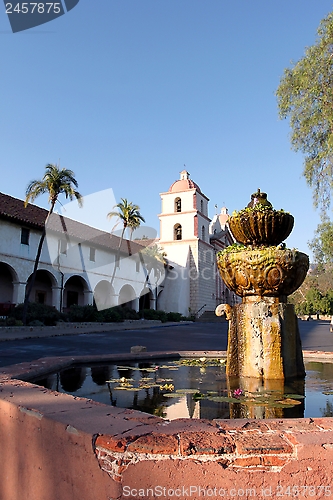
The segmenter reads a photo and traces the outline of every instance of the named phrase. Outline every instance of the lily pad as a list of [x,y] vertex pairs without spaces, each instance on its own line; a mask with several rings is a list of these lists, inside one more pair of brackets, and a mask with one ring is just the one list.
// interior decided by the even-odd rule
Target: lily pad
[[[286,399],[287,398],[296,399],[305,399],[305,396],[304,395],[294,394],[285,394]],[[333,391],[331,391],[331,394],[333,394]]]
[[220,402],[239,403],[245,402],[243,398],[241,401],[241,399],[229,397],[227,396],[209,396],[207,399],[211,400],[209,401]]
[[180,398],[185,395],[177,393],[176,393],[163,393],[164,398],[165,397],[174,398]]
[[136,391],[140,391],[141,389],[136,387],[130,386],[119,386],[117,387],[116,387],[112,390],[119,390]]
[[281,404],[283,406],[293,406],[301,404],[301,401],[290,398],[285,398],[287,399],[280,400],[275,402],[274,405],[277,403],[277,404]]
[[176,391],[177,393],[192,394],[190,393],[194,394],[198,393],[198,389],[177,389]]

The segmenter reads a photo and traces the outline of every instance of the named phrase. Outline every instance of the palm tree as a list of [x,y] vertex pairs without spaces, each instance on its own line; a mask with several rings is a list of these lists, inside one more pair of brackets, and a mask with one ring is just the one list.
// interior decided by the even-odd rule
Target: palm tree
[[[140,260],[146,277],[145,282],[151,292],[155,289],[156,308],[157,310],[157,286],[158,282],[162,275],[163,269],[165,269],[168,262],[166,257],[167,255],[165,251],[160,247],[156,244],[146,247],[141,251],[139,252]],[[150,276],[153,269],[156,277],[154,286],[152,285]]]
[[146,281],[150,283],[150,274],[153,268],[157,276],[157,281],[161,277],[162,271],[167,265],[166,252],[162,251],[164,250],[156,244],[145,247],[140,254],[140,258],[142,265],[146,271]]
[[35,282],[38,267],[42,249],[46,234],[46,226],[52,212],[60,194],[65,194],[65,197],[70,200],[76,199],[81,207],[82,205],[82,195],[75,189],[78,187],[78,183],[72,170],[67,169],[51,164],[47,164],[45,168],[45,173],[42,180],[34,180],[30,182],[26,190],[26,196],[24,205],[26,208],[29,202],[34,202],[37,197],[42,194],[48,193],[50,206],[43,228],[36,255],[32,277],[29,285],[26,290],[23,313],[23,323],[26,324],[27,309],[30,295]]
[[129,228],[131,232],[131,237],[134,230],[140,226],[141,222],[145,222],[145,220],[140,213],[140,207],[130,202],[126,199],[121,198],[121,202],[113,207],[118,209],[118,211],[112,211],[107,214],[108,218],[116,217],[119,219],[113,229],[122,221],[123,226],[118,246],[113,273],[111,279],[111,287],[114,281],[116,270],[119,260],[120,252],[122,243],[126,229]]

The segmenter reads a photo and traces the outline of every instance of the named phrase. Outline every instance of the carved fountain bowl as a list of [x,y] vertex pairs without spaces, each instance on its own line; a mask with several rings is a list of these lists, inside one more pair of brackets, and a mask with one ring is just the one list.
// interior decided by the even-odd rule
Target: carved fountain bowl
[[236,215],[230,217],[228,220],[229,227],[237,242],[247,245],[277,245],[285,240],[292,231],[294,223],[294,219],[292,215],[282,211],[268,210],[261,211],[257,210],[249,211],[245,210]]
[[241,297],[252,296],[250,295],[276,297],[289,295],[296,291],[305,279],[309,266],[309,259],[307,255],[296,250],[286,249],[279,249],[273,246],[262,249],[257,249],[228,252],[220,252],[217,256],[217,263],[220,274],[227,287]]

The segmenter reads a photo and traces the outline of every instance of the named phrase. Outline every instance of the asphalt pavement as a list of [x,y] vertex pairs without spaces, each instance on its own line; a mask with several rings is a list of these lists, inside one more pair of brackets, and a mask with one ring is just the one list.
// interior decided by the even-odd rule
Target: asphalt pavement
[[[83,355],[93,355],[129,353],[132,346],[137,345],[145,346],[148,351],[189,350],[194,351],[217,350],[227,350],[227,336],[228,322],[212,323],[202,323],[198,322],[188,324],[161,324],[147,327],[143,324],[129,325],[127,330],[96,331],[89,333],[78,328],[75,333],[67,333],[63,335],[51,336],[55,333],[51,328],[42,334],[31,332],[31,338],[21,338],[14,340],[4,340],[11,337],[4,330],[0,331],[0,366],[6,366],[23,362],[29,362],[39,358],[48,357]],[[333,352],[333,334],[330,330],[328,321],[299,321],[303,350]],[[99,328],[103,330],[103,325]],[[109,324],[107,328],[111,328]]]

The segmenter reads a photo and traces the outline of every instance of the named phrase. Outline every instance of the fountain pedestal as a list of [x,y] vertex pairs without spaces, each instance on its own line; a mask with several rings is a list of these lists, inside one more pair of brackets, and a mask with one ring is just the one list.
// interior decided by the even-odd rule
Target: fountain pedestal
[[230,314],[227,362],[227,375],[231,376],[273,379],[282,379],[298,377],[304,377],[305,375],[301,344],[296,315],[292,304],[282,303],[274,297],[258,297],[254,296],[245,298],[242,303],[233,307]]
[[308,256],[296,250],[287,249],[281,243],[291,232],[293,225],[293,216],[283,211],[275,211],[267,200],[267,194],[258,192],[252,195],[252,200],[248,207],[229,218],[228,222],[231,231],[240,245],[234,245],[219,253],[217,262],[221,276],[227,286],[242,298],[242,303],[234,306],[222,305],[217,308],[217,315],[225,311],[229,320],[228,350],[227,357],[227,376],[248,377],[280,380],[297,377],[304,377],[305,373],[298,324],[293,305],[287,303],[287,296],[294,292],[304,281],[309,267]]

